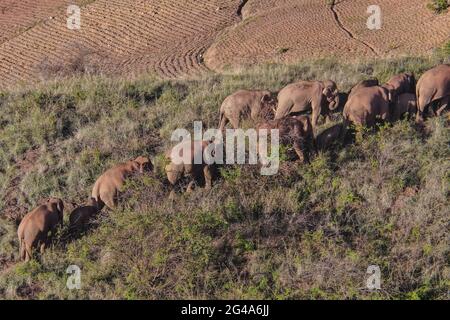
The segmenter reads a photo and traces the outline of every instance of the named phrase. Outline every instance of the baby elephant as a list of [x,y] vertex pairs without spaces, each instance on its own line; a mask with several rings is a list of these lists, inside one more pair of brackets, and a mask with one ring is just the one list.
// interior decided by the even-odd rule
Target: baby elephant
[[96,215],[99,211],[98,204],[95,198],[90,198],[85,205],[82,205],[74,209],[69,216],[70,228],[72,230],[80,231],[89,223],[90,219]]
[[293,116],[265,122],[258,125],[258,130],[265,129],[269,130],[274,129],[279,129],[279,135],[280,143],[289,146],[293,146],[294,150],[301,162],[309,162],[309,155],[314,148],[314,138],[312,124],[308,116]]
[[[168,180],[172,186],[176,186],[183,178],[187,178],[189,182],[186,192],[189,192],[193,190],[195,184],[201,186],[205,186],[206,190],[212,188],[212,181],[215,175],[215,165],[205,163],[204,158],[204,151],[208,146],[213,147],[212,142],[206,141],[185,141],[187,142],[182,142],[167,152],[166,153],[166,158],[170,160],[170,164],[166,165],[165,169]],[[196,158],[200,159],[199,163],[194,163]]]
[[140,156],[135,159],[115,166],[104,173],[97,179],[93,188],[91,197],[95,199],[97,203],[100,211],[105,205],[111,209],[116,207],[118,194],[124,183],[127,178],[136,173],[142,173],[153,170],[153,166],[149,158]]
[[394,121],[400,120],[403,115],[407,114],[408,118],[416,114],[417,110],[417,108],[416,95],[412,93],[405,93],[398,96],[398,97],[392,113],[391,120]]
[[326,129],[319,134],[317,136],[315,140],[316,140],[316,144],[317,150],[325,150],[331,147],[334,142],[338,141],[343,138],[342,135],[344,133],[343,128],[343,124],[337,124],[327,129]]
[[54,232],[58,226],[63,224],[63,215],[64,205],[61,199],[55,198],[50,198],[45,204],[38,207],[29,213],[22,219],[17,232],[20,245],[19,255],[21,260],[28,261],[32,258],[32,248],[36,247],[40,247],[41,254],[43,253],[50,240],[48,236],[49,231]]

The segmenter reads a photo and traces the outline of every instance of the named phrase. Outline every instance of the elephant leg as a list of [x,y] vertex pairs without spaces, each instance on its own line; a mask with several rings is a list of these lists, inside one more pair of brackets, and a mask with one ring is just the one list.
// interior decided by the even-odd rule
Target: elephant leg
[[223,114],[221,114],[220,119],[219,129],[222,131],[224,130],[228,122],[228,121],[227,117]]
[[308,157],[305,151],[304,145],[303,143],[299,141],[295,141],[293,146],[296,153],[301,163],[304,163],[309,161]]
[[205,180],[205,188],[206,190],[210,190],[212,186],[212,175],[211,168],[207,165],[205,165],[203,169],[204,178]]
[[101,195],[102,202],[105,203],[105,204],[108,208],[113,209],[116,207],[115,195],[112,193],[105,194],[107,193]]
[[313,108],[311,119],[311,123],[314,131],[316,128],[318,123],[318,119],[320,115],[320,109],[318,110],[317,108]]
[[27,262],[31,260],[32,258],[32,245],[28,243],[25,243],[25,251],[26,253],[25,258],[25,262]]
[[25,244],[24,245],[23,240],[21,240],[19,252],[19,256],[22,261],[25,261],[26,259],[26,253],[27,255],[26,251]]
[[186,189],[186,193],[190,193],[194,190],[195,182],[194,180],[191,180],[188,185]]
[[422,111],[419,107],[416,114],[416,123],[421,124],[419,123],[423,123],[424,119],[423,114],[424,114],[423,109]]
[[233,117],[233,118],[229,120],[231,124],[234,129],[238,129],[239,127],[240,119],[238,115],[237,117]]
[[40,253],[41,255],[44,254],[47,244],[47,240],[45,241],[43,241],[40,246]]
[[439,108],[436,113],[438,115],[436,116],[441,116],[442,112],[446,109],[450,101],[450,96],[449,96],[442,98],[441,104]]
[[169,196],[169,200],[174,201],[176,198],[176,192],[174,188],[173,188],[170,193]]

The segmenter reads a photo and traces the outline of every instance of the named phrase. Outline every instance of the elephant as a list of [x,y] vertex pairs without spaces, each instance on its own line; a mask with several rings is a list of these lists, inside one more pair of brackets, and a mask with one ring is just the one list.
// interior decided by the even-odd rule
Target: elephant
[[280,143],[287,146],[292,146],[301,163],[309,162],[310,154],[315,150],[313,128],[311,122],[308,116],[299,115],[301,116],[297,116],[287,117],[275,120],[271,120],[264,122],[258,124],[257,128],[258,132],[263,129],[271,130],[274,129],[279,129],[279,135]]
[[347,92],[339,92],[339,106],[334,110],[339,110],[341,113],[343,109],[349,98],[360,88],[375,86],[379,86],[379,80],[375,78],[373,79],[369,79],[360,81],[355,85]]
[[99,209],[97,200],[94,198],[90,198],[85,205],[82,205],[76,208],[71,212],[69,217],[70,227],[71,230],[81,230],[89,221],[93,217],[100,211]]
[[250,118],[255,121],[262,119],[267,119],[273,117],[273,109],[276,105],[276,101],[271,92],[266,90],[240,90],[228,96],[223,102],[220,108],[220,116],[219,123],[220,129],[222,132],[229,121],[235,130],[239,127],[241,120],[248,119]]
[[408,117],[416,114],[417,110],[416,95],[413,93],[404,93],[397,97],[397,101],[394,107],[391,111],[392,115],[391,116],[391,121],[396,121],[400,119],[404,114],[408,114]]
[[381,86],[387,89],[390,103],[393,105],[396,103],[398,96],[404,93],[415,93],[416,89],[416,82],[414,74],[410,73],[403,73],[396,75],[389,79],[386,83]]
[[425,72],[420,78],[417,84],[416,92],[417,100],[417,107],[416,122],[423,122],[423,116],[427,109],[431,106],[431,112],[434,113],[433,106],[437,106],[437,110],[436,114],[439,115],[443,112],[450,102],[450,65],[446,64],[441,64]]
[[[204,150],[213,143],[209,141],[185,141],[179,143],[177,146],[169,150],[165,153],[166,159],[171,162],[165,166],[165,171],[170,185],[174,188],[179,182],[185,178],[187,178],[189,182],[186,191],[189,192],[193,190],[195,185],[204,186],[207,191],[212,188],[212,182],[216,175],[216,168],[215,164],[206,164],[204,157]],[[199,163],[195,163],[194,159],[197,157],[200,159]],[[190,150],[190,154],[184,154],[185,150]]]
[[389,94],[386,88],[379,86],[373,86],[371,87],[366,87],[360,88],[350,97],[345,106],[343,111],[344,123],[344,128],[345,130],[350,122],[359,126],[366,126],[371,127],[375,125],[377,118],[378,118],[384,121],[390,121]]
[[117,204],[117,196],[124,183],[127,178],[136,173],[142,173],[153,170],[153,165],[148,157],[139,156],[135,159],[127,162],[116,165],[105,172],[96,180],[92,192],[91,197],[95,199],[97,203],[100,211],[105,205],[111,209],[115,208]]
[[351,88],[351,89],[348,94],[348,98],[350,98],[358,89],[363,88],[375,86],[379,86],[379,80],[375,78],[376,79],[371,79],[363,80],[359,82]]
[[314,129],[316,128],[319,116],[321,114],[328,116],[330,112],[336,109],[339,105],[339,93],[335,82],[329,80],[325,81],[300,81],[288,85],[281,90],[278,95],[278,104],[275,115],[275,121],[290,115],[295,115],[307,111],[312,110],[312,117],[311,121]]
[[315,143],[317,150],[325,150],[332,146],[332,144],[340,139],[343,132],[343,125],[344,124],[341,123],[334,125],[333,126],[326,129],[316,136],[315,141]]
[[63,217],[64,205],[62,200],[58,198],[49,198],[46,203],[37,207],[33,210],[25,215],[19,225],[17,233],[20,246],[19,255],[21,260],[28,261],[32,258],[32,249],[35,247],[40,247],[41,254],[45,251],[45,247],[49,245],[50,238],[48,234],[50,231],[54,232],[58,226],[63,226]]

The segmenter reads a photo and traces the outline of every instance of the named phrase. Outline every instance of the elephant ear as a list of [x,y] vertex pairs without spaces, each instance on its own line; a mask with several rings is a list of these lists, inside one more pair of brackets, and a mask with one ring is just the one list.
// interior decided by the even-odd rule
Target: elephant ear
[[332,91],[330,87],[325,87],[322,92],[322,93],[325,97],[330,98],[332,94]]
[[337,88],[334,82],[330,81],[325,81],[324,83],[323,81],[324,90],[323,88],[322,94],[326,97],[329,102],[333,99],[338,92]]

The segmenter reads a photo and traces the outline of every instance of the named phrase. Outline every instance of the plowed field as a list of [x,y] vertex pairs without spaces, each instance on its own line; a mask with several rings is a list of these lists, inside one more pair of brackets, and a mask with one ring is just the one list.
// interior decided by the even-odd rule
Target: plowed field
[[370,31],[365,24],[368,17],[367,8],[373,1],[357,0],[326,1],[322,0],[161,0],[125,0],[69,1],[81,5],[81,30],[69,30],[66,25],[68,0],[5,0],[0,3],[0,88],[19,83],[27,83],[42,79],[42,64],[61,66],[76,60],[81,47],[99,72],[128,75],[151,71],[162,77],[171,78],[197,75],[210,69],[219,72],[229,67],[233,68],[263,62],[293,62],[300,59],[331,56],[347,59],[364,57],[371,58],[405,55],[425,55],[450,39],[450,13],[436,15],[426,8],[427,0],[377,0],[382,12],[382,29]]

